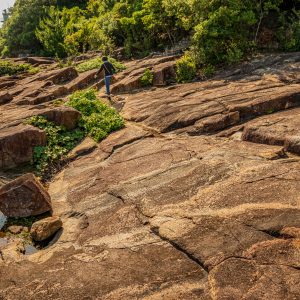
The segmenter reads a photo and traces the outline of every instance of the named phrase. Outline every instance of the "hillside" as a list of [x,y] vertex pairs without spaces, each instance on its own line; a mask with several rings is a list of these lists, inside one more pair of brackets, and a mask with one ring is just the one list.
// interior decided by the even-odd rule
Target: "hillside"
[[[52,209],[51,215],[61,217],[63,228],[38,251],[28,252],[24,235],[0,236],[0,299],[261,299],[298,299],[300,295],[300,241],[300,187],[299,90],[300,53],[265,55],[218,73],[213,79],[184,84],[175,84],[175,68],[177,56],[160,56],[126,62],[126,69],[117,74],[112,87],[112,103],[101,97],[103,81],[95,76],[97,69],[79,73],[72,67],[60,68],[55,62],[40,58],[31,58],[26,61],[40,67],[40,73],[0,77],[0,162],[1,170],[0,207],[17,184],[14,179],[30,171],[27,164],[32,160],[34,147],[45,144],[44,131],[23,122],[33,116],[42,115],[58,125],[74,128],[80,116],[76,110],[65,105],[73,91],[93,86],[100,88],[100,100],[117,109],[125,121],[125,127],[112,133],[98,144],[87,137],[69,153],[66,161],[46,177],[45,181]],[[153,86],[143,87],[140,80],[146,69],[152,70]],[[28,176],[23,191],[33,190]],[[14,199],[25,201],[20,194],[14,193]],[[39,186],[39,196],[44,193]]]

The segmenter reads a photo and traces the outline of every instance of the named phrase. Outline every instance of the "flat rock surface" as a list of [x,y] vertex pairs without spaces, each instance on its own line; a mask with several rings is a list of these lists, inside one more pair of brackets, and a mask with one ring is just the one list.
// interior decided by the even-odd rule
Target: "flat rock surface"
[[[148,299],[283,299],[294,300],[300,298],[300,239],[300,160],[297,151],[286,147],[287,141],[298,139],[300,89],[298,73],[300,53],[261,59],[206,82],[143,90],[117,96],[112,99],[122,104],[121,114],[127,119],[125,128],[112,134],[96,146],[86,140],[76,151],[72,161],[50,182],[48,191],[52,199],[53,213],[61,218],[64,228],[46,248],[30,256],[18,257],[18,263],[0,258],[0,298],[7,299]],[[130,74],[135,77],[129,64],[129,69],[119,75],[120,82]],[[146,68],[154,62],[140,61],[136,65]],[[246,137],[252,129],[261,140]],[[265,137],[281,142],[269,142]]]

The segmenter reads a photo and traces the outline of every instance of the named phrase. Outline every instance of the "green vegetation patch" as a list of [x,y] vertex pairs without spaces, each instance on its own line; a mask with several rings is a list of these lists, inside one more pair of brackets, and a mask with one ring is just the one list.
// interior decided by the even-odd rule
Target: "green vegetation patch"
[[151,86],[153,83],[154,76],[150,69],[147,68],[144,72],[143,75],[140,80],[141,83],[143,87]]
[[176,62],[176,72],[177,82],[181,83],[185,83],[190,82],[196,77],[197,68],[196,63],[192,56],[188,54],[186,54]]
[[0,61],[0,76],[10,75],[15,75],[21,73],[27,72],[31,73],[35,73],[39,71],[39,69],[37,68],[32,67],[30,64],[19,64],[8,61]]
[[87,90],[75,92],[71,97],[67,105],[72,107],[76,109],[81,112],[82,116],[79,125],[85,132],[85,133],[90,135],[94,140],[98,142],[107,137],[110,133],[119,129],[124,126],[124,119],[120,116],[116,110],[99,101],[96,96],[96,90],[92,89],[87,89]]
[[[91,70],[96,69],[100,69],[100,68],[103,63],[102,59],[99,56],[98,58],[94,58],[87,61],[83,62],[78,65],[77,64],[76,70],[80,73]],[[108,59],[114,66],[116,70],[116,72],[119,72],[126,69],[126,66],[124,65],[120,62],[113,58],[109,57],[109,59]]]
[[108,106],[100,102],[96,96],[96,90],[92,89],[88,89],[86,90],[75,92],[70,98],[70,100],[65,104],[74,108],[81,112],[82,116],[78,124],[78,128],[71,131],[66,130],[63,126],[58,126],[52,122],[48,121],[45,117],[39,116],[35,116],[29,119],[26,123],[34,126],[45,131],[47,136],[47,146],[38,146],[34,148],[34,152],[33,163],[39,176],[43,177],[47,174],[51,174],[51,170],[57,169],[61,160],[86,136],[90,135],[94,140],[98,142],[107,137],[110,133],[124,127],[124,120],[115,109]]
[[39,175],[42,176],[51,168],[55,166],[67,153],[75,147],[78,142],[84,138],[85,134],[82,129],[76,129],[72,131],[67,131],[64,127],[55,125],[53,122],[48,121],[45,117],[39,116],[34,116],[27,121],[27,123],[45,131],[47,136],[47,146],[38,146],[34,148],[33,163]]

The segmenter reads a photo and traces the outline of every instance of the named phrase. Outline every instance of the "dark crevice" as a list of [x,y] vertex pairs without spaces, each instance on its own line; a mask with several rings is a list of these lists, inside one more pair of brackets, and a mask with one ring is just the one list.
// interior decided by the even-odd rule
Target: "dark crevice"
[[108,191],[107,194],[116,198],[120,200],[121,200],[121,201],[124,205],[126,202],[124,198],[120,195],[119,195],[114,191]]
[[179,245],[173,241],[167,238],[160,235],[158,227],[152,227],[151,230],[151,232],[155,234],[157,236],[162,240],[168,243],[174,248],[183,254],[195,263],[208,273],[209,271],[209,270],[202,261],[201,261],[183,248]]

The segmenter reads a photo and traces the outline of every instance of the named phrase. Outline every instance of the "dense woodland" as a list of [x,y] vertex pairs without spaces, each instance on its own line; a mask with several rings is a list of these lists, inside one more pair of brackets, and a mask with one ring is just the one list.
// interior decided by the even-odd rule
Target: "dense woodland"
[[100,50],[110,53],[118,47],[123,47],[126,57],[144,57],[153,51],[163,51],[167,48],[172,48],[184,39],[189,41],[189,46],[183,59],[185,64],[192,68],[199,65],[206,66],[207,70],[215,65],[240,61],[245,56],[258,50],[279,51],[295,51],[300,50],[300,0],[170,0],[68,0],[16,0],[10,17],[1,30],[0,50],[3,56],[15,56],[21,54],[31,54],[57,57],[61,58],[76,55],[91,50]]

